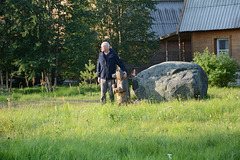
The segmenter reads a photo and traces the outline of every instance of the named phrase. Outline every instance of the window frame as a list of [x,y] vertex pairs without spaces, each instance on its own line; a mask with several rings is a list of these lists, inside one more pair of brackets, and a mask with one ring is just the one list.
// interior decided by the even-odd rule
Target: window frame
[[[218,38],[216,39],[217,41],[217,56],[219,56],[219,53],[222,52],[227,52],[227,56],[230,56],[230,45],[229,41],[230,43],[229,38]],[[228,42],[228,49],[221,49],[220,51],[220,47],[219,49],[220,45],[219,42],[220,44],[220,40],[227,40]]]

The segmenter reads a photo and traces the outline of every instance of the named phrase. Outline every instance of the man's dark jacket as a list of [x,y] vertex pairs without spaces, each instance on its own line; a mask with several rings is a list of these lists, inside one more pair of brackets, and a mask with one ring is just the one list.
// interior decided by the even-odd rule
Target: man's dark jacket
[[99,53],[99,55],[97,65],[97,71],[98,77],[103,78],[101,79],[106,79],[108,80],[113,79],[112,76],[116,71],[116,65],[118,65],[121,69],[122,70],[127,72],[126,68],[124,64],[119,58],[118,56],[113,49],[110,48],[109,57],[107,61],[106,61],[104,57],[104,53],[102,52]]

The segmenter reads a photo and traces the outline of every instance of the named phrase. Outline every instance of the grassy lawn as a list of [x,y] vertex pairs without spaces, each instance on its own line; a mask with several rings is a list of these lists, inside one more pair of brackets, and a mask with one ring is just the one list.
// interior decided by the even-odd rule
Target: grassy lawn
[[[99,99],[99,90],[92,96],[88,96],[88,93],[82,94],[74,90],[71,91],[67,88],[59,88],[56,93],[24,93],[20,93],[19,89],[14,91],[13,95],[6,95],[0,96],[4,101],[7,98],[16,103],[21,101],[22,105],[11,105],[7,106],[5,102],[0,105],[0,159],[98,159],[155,159],[166,160],[170,159],[179,160],[193,159],[200,160],[222,159],[231,160],[235,160],[240,159],[240,88],[209,88],[207,98],[203,100],[195,100],[179,101],[175,100],[170,102],[150,103],[144,101],[126,106],[119,106],[109,103],[103,105],[96,103],[80,101],[76,103],[71,103],[72,101],[87,98],[91,100]],[[26,103],[30,100],[35,100],[37,103]],[[60,103],[49,103],[50,100],[55,100]]]
[[0,102],[8,102],[7,98],[14,102],[25,101],[58,101],[63,99],[64,96],[64,100],[95,100],[99,99],[100,91],[100,86],[96,86],[94,85],[92,89],[92,96],[90,96],[89,88],[88,87],[70,86],[72,87],[66,86],[57,87],[55,92],[51,92],[49,93],[45,91],[45,88],[40,87],[19,89],[13,88],[12,93],[10,95],[6,93],[1,95],[0,93]]

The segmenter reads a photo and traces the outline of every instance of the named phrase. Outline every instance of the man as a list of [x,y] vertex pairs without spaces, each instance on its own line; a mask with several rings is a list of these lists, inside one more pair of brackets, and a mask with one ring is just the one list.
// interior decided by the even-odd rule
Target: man
[[114,80],[112,77],[112,73],[113,75],[116,71],[116,65],[118,65],[124,72],[124,76],[127,77],[127,72],[126,68],[124,64],[119,58],[118,56],[112,48],[111,50],[109,43],[107,42],[103,42],[101,45],[101,51],[99,54],[97,65],[98,82],[101,84],[101,97],[100,101],[101,103],[105,103],[106,101],[106,93],[108,88],[109,92],[110,99],[113,103],[114,99],[114,96],[112,86],[113,83],[114,85]]

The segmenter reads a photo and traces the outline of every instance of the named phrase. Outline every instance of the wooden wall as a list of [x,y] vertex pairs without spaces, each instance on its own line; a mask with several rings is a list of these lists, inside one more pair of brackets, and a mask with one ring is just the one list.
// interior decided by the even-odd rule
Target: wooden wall
[[[167,43],[168,57],[168,61],[179,61],[179,49],[178,42],[177,40],[175,41],[168,41]],[[192,61],[191,45],[191,41],[188,41],[182,40],[181,43],[181,61],[184,61],[183,57],[183,44],[182,42],[184,42],[185,56],[185,61],[189,62]],[[161,44],[161,48],[158,54],[161,58],[162,56],[162,62],[165,62],[166,60],[166,41],[162,41]]]
[[[207,47],[209,48],[210,52],[215,52],[216,54],[216,39],[221,38],[229,38],[230,56],[238,60],[240,65],[240,29],[232,29],[232,30],[210,31],[188,32],[188,34],[181,34],[181,44],[181,46],[183,41],[185,45],[185,61],[190,62],[191,62],[193,57],[193,53],[197,51],[199,52],[203,52],[203,50]],[[143,64],[135,68],[137,72],[137,73],[153,65],[167,61],[166,60],[166,40],[162,40],[159,44],[160,48],[157,54],[153,55],[153,56],[147,64]],[[179,54],[178,39],[177,35],[170,40],[168,42],[168,54],[169,56],[168,61],[179,61]],[[183,54],[182,57],[181,61],[183,61]],[[182,52],[182,47],[181,50]]]
[[[166,62],[166,41],[161,41],[160,44],[160,48],[157,54],[153,55],[154,56],[150,59],[148,64],[145,65],[148,67],[159,63]],[[179,61],[179,49],[178,42],[177,40],[175,41],[169,41],[167,42],[168,56],[168,61]],[[185,56],[185,61],[189,62],[192,61],[191,43],[191,41],[180,41],[182,46],[182,42],[184,42]],[[181,48],[182,55],[180,56],[182,57],[181,61],[183,61],[183,48]]]
[[231,57],[236,58],[239,62],[240,60],[240,29],[234,29],[230,30],[213,31],[209,31],[193,32],[192,35],[192,53],[197,52],[195,51],[201,52],[207,47],[208,47],[210,52],[215,52],[216,54],[216,39],[221,38],[228,38],[229,40],[229,53]]

